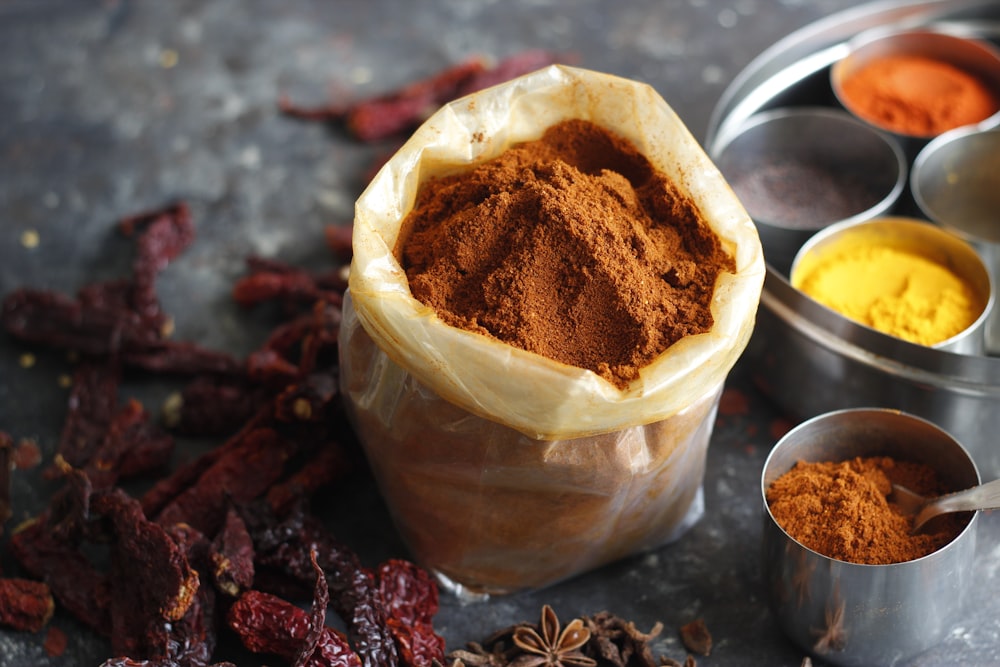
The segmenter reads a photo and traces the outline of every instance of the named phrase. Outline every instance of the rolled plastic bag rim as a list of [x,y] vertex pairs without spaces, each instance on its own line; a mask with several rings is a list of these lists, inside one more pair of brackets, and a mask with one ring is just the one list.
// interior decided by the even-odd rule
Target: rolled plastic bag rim
[[[432,115],[382,167],[356,202],[349,288],[359,322],[381,351],[433,392],[472,413],[541,440],[572,439],[665,420],[722,383],[747,344],[752,330],[764,276],[764,261],[755,226],[716,167],[664,99],[648,85],[615,76],[564,65],[554,65],[447,104]],[[734,258],[736,272],[719,275],[711,305],[715,325],[707,333],[684,337],[639,371],[640,377],[621,390],[591,371],[567,365],[479,334],[452,327],[411,295],[405,273],[393,253],[402,222],[415,200],[418,188],[426,178],[463,170],[495,157],[514,144],[537,139],[549,126],[571,118],[589,120],[627,139],[688,196]]]

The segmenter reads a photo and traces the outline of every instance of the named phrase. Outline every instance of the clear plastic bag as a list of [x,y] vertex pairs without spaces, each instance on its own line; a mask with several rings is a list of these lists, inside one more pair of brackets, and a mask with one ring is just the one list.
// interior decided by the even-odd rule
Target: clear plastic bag
[[[350,413],[390,512],[415,559],[465,591],[495,594],[540,587],[677,537],[699,514],[705,455],[723,382],[751,335],[764,274],[764,262],[756,229],[724,179],[665,101],[650,86],[578,68],[553,66],[451,103],[432,116],[381,170],[357,202],[350,283],[340,338],[342,384]],[[429,176],[454,172],[499,155],[512,144],[539,138],[546,128],[569,117],[590,120],[626,138],[688,194],[735,260],[736,272],[719,276],[711,306],[715,324],[708,333],[685,337],[644,368],[629,386],[620,390],[599,376],[443,323],[432,310],[411,297],[404,271],[393,254],[403,219],[412,206],[420,183]]]

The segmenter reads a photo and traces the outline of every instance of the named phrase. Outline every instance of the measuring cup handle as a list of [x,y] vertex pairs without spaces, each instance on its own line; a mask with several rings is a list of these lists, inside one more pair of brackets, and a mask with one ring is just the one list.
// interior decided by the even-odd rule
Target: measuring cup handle
[[1000,508],[1000,479],[949,495],[942,499],[940,506],[947,511],[971,511],[979,509],[993,509]]

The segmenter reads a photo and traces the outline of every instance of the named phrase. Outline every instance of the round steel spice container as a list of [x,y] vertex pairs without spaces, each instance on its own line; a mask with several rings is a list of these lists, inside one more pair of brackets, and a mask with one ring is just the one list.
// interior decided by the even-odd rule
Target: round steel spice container
[[905,156],[896,142],[848,114],[831,108],[810,106],[776,108],[753,115],[729,141],[715,149],[714,160],[757,225],[767,262],[786,272],[800,246],[818,231],[834,223],[866,220],[888,212],[899,198],[906,184],[908,169]]
[[922,345],[975,355],[983,353],[985,326],[994,307],[995,298],[989,271],[975,249],[957,236],[926,221],[902,217],[883,217],[867,221],[834,225],[818,233],[801,247],[792,265],[790,279],[795,288],[843,316],[892,336]]
[[979,472],[968,452],[950,434],[924,419],[900,411],[871,408],[857,408],[824,413],[798,425],[776,444],[764,465],[761,480],[764,521],[762,560],[768,603],[782,631],[804,651],[830,664],[848,667],[901,664],[941,641],[961,621],[972,582],[972,563],[976,553],[977,512],[957,518],[957,535],[949,543],[921,557],[903,562],[873,565],[850,562],[826,556],[803,545],[782,528],[768,507],[768,488],[801,461],[807,463],[848,461],[857,457],[882,457],[929,466],[948,490],[956,491],[980,484]]
[[[555,66],[452,103],[431,117],[384,167],[357,202],[350,281],[340,336],[341,380],[349,412],[395,524],[416,559],[457,594],[478,597],[539,588],[625,556],[678,538],[702,512],[701,489],[707,448],[723,384],[752,331],[764,270],[762,251],[754,225],[718,171],[663,99],[648,86],[587,70]],[[394,250],[421,183],[431,177],[459,172],[503,154],[510,146],[539,138],[545,130],[568,119],[589,121],[627,140],[693,202],[733,260],[734,271],[719,274],[711,300],[712,326],[706,333],[683,337],[641,369],[635,379],[619,387],[596,374],[445,323],[434,310],[415,299]]]
[[949,130],[980,123],[1000,113],[1000,52],[986,41],[935,29],[904,29],[880,27],[862,33],[851,41],[849,52],[831,67],[830,74],[833,90],[844,108],[874,126],[898,136],[912,148],[919,148],[924,142]]

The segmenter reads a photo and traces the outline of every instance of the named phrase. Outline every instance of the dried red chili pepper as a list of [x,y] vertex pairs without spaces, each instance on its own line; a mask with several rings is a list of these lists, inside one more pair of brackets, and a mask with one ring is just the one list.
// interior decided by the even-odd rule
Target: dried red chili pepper
[[[119,490],[96,494],[92,499],[95,520],[104,515],[108,523],[94,521],[108,532],[93,536],[96,541],[111,541],[111,578],[98,573],[69,542],[54,542],[52,534],[45,530],[44,519],[31,527],[34,537],[24,542],[11,542],[17,555],[24,546],[30,549],[31,565],[43,564],[48,571],[46,578],[59,577],[58,581],[65,582],[67,572],[79,577],[73,584],[82,591],[89,591],[92,581],[100,582],[100,595],[76,596],[70,605],[57,593],[56,598],[81,620],[93,625],[95,616],[102,620],[96,628],[111,639],[117,653],[133,652],[143,658],[123,662],[109,661],[109,664],[148,664],[196,667],[207,665],[215,646],[213,598],[210,587],[201,588],[196,573],[186,565],[185,547],[180,546],[173,537],[143,517],[137,503]],[[61,554],[65,562],[54,562]],[[39,554],[45,557],[45,564],[38,558]]]
[[119,350],[125,340],[134,345],[155,340],[155,335],[145,328],[137,315],[125,311],[94,308],[56,292],[24,288],[9,293],[4,299],[0,321],[7,332],[15,338],[60,349],[75,351],[88,356],[107,356]]
[[54,538],[70,545],[77,545],[86,540],[94,537],[95,532],[99,533],[99,529],[93,528],[90,503],[93,493],[93,485],[85,472],[71,467],[57,456],[55,468],[63,478],[63,486],[50,497],[49,507],[42,516],[46,528]]
[[434,75],[407,85],[395,91],[343,107],[331,107],[316,109],[304,109],[294,105],[284,98],[279,100],[279,106],[285,114],[311,120],[336,120],[343,121],[349,132],[362,141],[372,141],[383,139],[415,125],[426,118],[438,106],[452,97],[462,81],[483,70],[484,66],[480,59],[472,59],[447,68]]
[[23,569],[32,576],[45,581],[59,604],[80,621],[103,636],[111,636],[110,607],[111,592],[109,578],[93,566],[74,544],[56,538],[46,524],[46,518],[42,516],[27,524],[23,524],[11,537],[9,548]]
[[78,302],[86,309],[102,312],[131,312],[131,300],[133,285],[130,279],[124,278],[119,278],[111,280],[86,284],[78,289],[76,297]]
[[378,569],[379,591],[387,611],[390,615],[407,624],[431,621],[439,609],[439,594],[437,584],[427,571],[411,562],[401,559],[391,559],[382,563]]
[[135,312],[94,308],[55,292],[19,288],[4,299],[0,321],[10,335],[25,341],[78,352],[89,356],[106,357],[119,354],[123,363],[153,372],[184,374],[209,373],[239,373],[243,367],[231,355],[203,348],[193,343],[162,340],[159,333],[146,326]]
[[215,592],[207,585],[199,588],[191,604],[181,619],[170,623],[165,634],[165,657],[183,667],[202,667],[208,665],[215,650],[217,639],[215,623]]
[[341,270],[337,268],[320,271],[313,271],[289,263],[279,259],[253,255],[246,258],[246,266],[251,275],[265,273],[283,275],[304,275],[310,277],[320,290],[325,290],[342,292],[346,288],[346,284],[341,274]]
[[18,578],[0,578],[0,626],[5,626],[21,631],[36,632],[42,629],[50,620],[54,612],[55,604],[48,585],[42,582]]
[[313,517],[304,513],[298,504],[281,522],[276,522],[258,507],[252,521],[247,521],[257,549],[258,563],[280,569],[304,582],[311,578],[311,552],[315,549],[318,562],[326,574],[330,586],[332,607],[347,624],[349,637],[366,667],[394,667],[399,664],[399,653],[391,632],[387,626],[387,616],[373,573],[363,566],[355,553],[335,540]]
[[311,302],[320,297],[321,292],[313,277],[304,272],[284,273],[263,272],[249,275],[238,280],[232,291],[233,298],[239,305],[247,307],[271,300],[290,300],[306,302]]
[[348,624],[349,635],[357,647],[366,667],[391,667],[399,664],[398,649],[387,623],[387,615],[383,609],[372,572],[361,566],[354,553],[342,547],[326,544],[327,551],[322,560],[323,566],[334,581],[333,589],[337,592],[335,607]]
[[12,516],[11,498],[11,484],[13,448],[13,438],[7,433],[0,430],[0,536],[2,536],[4,523]]
[[127,235],[131,235],[138,225],[145,226],[145,231],[139,236],[132,266],[132,281],[131,308],[158,330],[162,327],[163,316],[155,289],[155,281],[157,274],[190,245],[195,235],[191,213],[186,203],[181,202],[156,210],[125,218],[119,222],[120,229]]
[[414,82],[394,91],[341,108],[331,107],[312,110],[303,109],[292,104],[286,99],[279,100],[279,107],[284,114],[310,120],[342,121],[352,135],[362,141],[373,141],[385,138],[412,127],[426,118],[437,107],[453,98],[456,91],[465,80],[484,69],[484,63],[479,59],[471,59],[464,62],[450,66],[431,76]]
[[319,422],[329,420],[338,404],[334,400],[339,397],[339,387],[337,378],[328,373],[312,373],[298,382],[286,388],[275,399],[275,416],[279,421],[292,422]]
[[304,667],[312,662],[312,657],[316,652],[326,630],[325,621],[329,600],[329,591],[324,572],[317,562],[315,550],[310,550],[310,556],[311,564],[316,578],[311,609],[309,616],[309,630],[301,646],[294,659],[292,667]]
[[203,348],[193,343],[168,341],[163,338],[164,318],[155,291],[155,280],[158,273],[193,241],[194,230],[189,209],[184,202],[122,220],[120,227],[130,235],[138,225],[146,225],[145,231],[138,237],[131,278],[87,285],[80,289],[75,300],[55,292],[27,289],[15,290],[4,299],[0,321],[10,334],[25,341],[76,351],[86,355],[105,357],[119,355],[123,363],[157,373],[195,374],[200,373],[240,373],[243,367],[230,355]]
[[300,371],[298,365],[288,360],[279,352],[273,349],[265,347],[251,353],[247,359],[247,373],[249,378],[264,385],[275,386],[283,386],[290,382],[294,382],[300,375]]
[[272,422],[272,408],[266,404],[235,434],[228,439],[225,443],[178,467],[168,476],[156,482],[141,498],[144,513],[150,517],[158,516],[164,508],[197,483],[200,477],[221,459],[243,446],[245,440],[259,429],[264,427]]
[[329,368],[331,374],[336,375],[336,365],[339,361],[337,356],[339,331],[342,318],[342,312],[340,306],[323,301],[317,301],[312,310],[314,325],[302,342],[300,350],[299,363],[299,370],[305,375],[319,371],[324,368]]
[[270,488],[266,497],[274,512],[279,515],[286,513],[297,500],[310,496],[324,486],[344,477],[357,468],[359,464],[352,457],[345,446],[338,442],[331,441],[321,444],[310,458],[286,479]]
[[[274,654],[290,661],[296,658],[303,642],[312,626],[309,614],[293,604],[273,595],[255,590],[244,592],[230,609],[227,618],[227,624],[240,638],[246,648],[252,652]],[[324,627],[310,661],[306,663],[312,667],[360,667],[362,663],[344,636],[333,628]]]
[[434,75],[407,85],[397,91],[353,105],[345,115],[345,124],[352,135],[363,141],[373,141],[385,138],[411,128],[423,121],[438,107],[455,98],[457,92],[465,82],[486,69],[481,59],[471,59],[446,68]]
[[401,663],[410,667],[431,667],[436,663],[441,664],[445,663],[445,640],[433,630],[433,618],[439,608],[438,587],[427,571],[411,562],[400,559],[391,559],[378,566],[379,592],[388,617],[387,624],[395,639],[400,653]]
[[557,54],[549,51],[538,49],[530,49],[513,54],[501,60],[494,66],[477,73],[463,82],[454,93],[456,98],[490,87],[567,59]]
[[170,657],[170,628],[173,622],[181,621],[194,602],[200,584],[198,574],[190,567],[184,551],[161,526],[146,518],[139,503],[119,488],[111,491],[95,493],[91,501],[92,512],[109,520],[112,539],[110,557],[112,591],[110,608],[112,648],[116,655],[146,658]]
[[312,326],[311,316],[303,315],[275,327],[263,345],[249,354],[247,358],[247,375],[251,380],[271,388],[282,387],[298,379],[301,374],[297,360],[292,359],[295,349],[307,335]]
[[143,413],[147,415],[147,420],[134,425],[131,433],[127,434],[131,441],[118,460],[118,471],[120,479],[128,479],[141,475],[145,475],[165,468],[170,461],[174,448],[174,442],[172,437],[162,432],[156,425],[149,421],[148,413]]
[[239,305],[247,307],[271,300],[281,301],[290,307],[289,312],[294,312],[298,306],[320,300],[340,304],[346,284],[339,270],[316,272],[297,267],[275,259],[253,256],[246,259],[246,263],[250,273],[237,281],[232,289],[233,298]]
[[207,587],[203,584],[211,583],[212,560],[210,555],[212,546],[210,541],[202,532],[187,524],[180,523],[165,527],[166,532],[184,554],[190,566],[196,570],[203,579],[208,578],[199,587],[199,591]]
[[341,320],[340,306],[317,300],[310,311],[276,327],[262,346],[249,355],[247,361],[247,373],[249,378],[266,386],[283,388],[318,369],[322,360],[328,356],[330,365],[336,362],[337,337]]
[[[100,667],[202,667],[199,665],[194,665],[185,662],[167,658],[148,660],[138,660],[126,657],[116,657],[101,663]],[[238,667],[233,663],[227,661],[225,662],[212,663],[211,667]]]
[[505,58],[492,67],[487,67],[481,59],[475,58],[445,68],[436,74],[416,81],[386,94],[347,105],[308,109],[296,106],[285,97],[279,98],[279,107],[283,113],[303,119],[342,122],[353,136],[362,141],[376,141],[395,135],[416,126],[442,105],[464,95],[492,86],[558,61],[559,57],[555,54],[540,50],[529,50]]
[[[190,209],[184,201],[174,203],[131,214],[120,218],[116,225],[123,236],[131,237],[140,231],[139,227],[145,227],[163,217],[170,217],[181,221],[182,225],[188,227],[184,244],[185,248],[193,239],[193,229],[190,225]],[[165,251],[168,261],[178,254],[183,247],[174,252]]]
[[163,525],[178,523],[187,523],[212,536],[222,524],[228,502],[245,503],[266,492],[269,487],[281,477],[285,462],[296,452],[296,443],[279,435],[275,430],[268,428],[258,428],[241,439],[237,445],[216,460],[200,474],[197,481],[171,500],[156,516],[156,520]]
[[184,553],[190,566],[199,574],[199,587],[192,604],[181,620],[170,624],[167,648],[168,657],[186,667],[198,667],[209,662],[217,642],[216,590],[213,585],[211,573],[213,568],[210,554],[211,544],[203,534],[187,524],[176,524],[167,528],[166,532]]
[[174,439],[151,423],[149,414],[137,400],[131,399],[113,417],[100,444],[84,468],[93,486],[98,489],[110,488],[121,478],[126,478],[160,469],[168,463],[174,449]]
[[244,378],[209,375],[197,376],[184,387],[173,404],[170,398],[164,408],[164,420],[170,430],[184,435],[201,437],[230,435],[238,431],[259,410],[263,400],[262,393]]
[[243,591],[252,588],[254,577],[254,554],[253,543],[242,518],[234,508],[229,507],[222,527],[211,543],[209,554],[211,567],[210,572],[217,589],[232,597],[236,597]]
[[243,373],[243,366],[239,361],[229,354],[209,349],[187,341],[158,340],[138,346],[126,345],[121,352],[122,362],[130,366],[154,373],[188,375],[209,374],[237,375]]
[[74,372],[68,403],[68,409],[56,451],[71,467],[82,467],[89,462],[100,445],[117,408],[120,373],[116,363],[79,363]]

